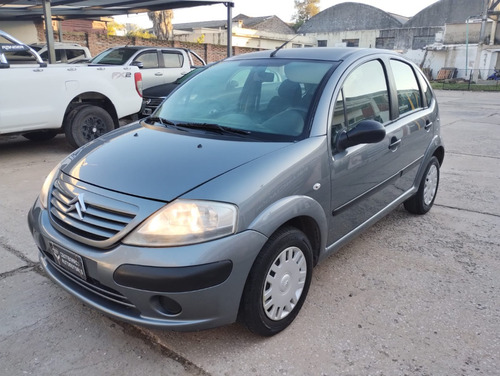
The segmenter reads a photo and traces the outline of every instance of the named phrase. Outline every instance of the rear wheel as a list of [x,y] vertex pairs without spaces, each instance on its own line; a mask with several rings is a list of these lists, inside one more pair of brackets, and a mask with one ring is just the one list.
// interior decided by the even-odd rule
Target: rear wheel
[[107,111],[100,107],[92,105],[82,105],[71,111],[67,118],[65,126],[65,132],[68,142],[74,147],[79,147],[109,132],[114,129],[114,123],[112,118]]
[[287,227],[277,231],[268,241],[256,259],[246,284],[243,296],[241,309],[244,322],[252,332],[266,336],[271,336],[283,330],[294,320],[301,308],[308,292],[311,280],[313,255],[310,243],[306,236],[296,228]]
[[440,167],[439,162],[436,157],[432,157],[428,165],[427,166],[422,179],[420,183],[419,188],[416,194],[404,202],[405,209],[411,213],[416,214],[425,214],[430,210],[434,202],[436,196],[439,183],[439,175],[440,177],[439,169]]

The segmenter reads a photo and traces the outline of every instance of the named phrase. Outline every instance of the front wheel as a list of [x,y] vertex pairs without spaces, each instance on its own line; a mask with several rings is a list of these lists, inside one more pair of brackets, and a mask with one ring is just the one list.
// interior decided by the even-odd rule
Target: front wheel
[[110,114],[102,108],[94,105],[83,105],[76,108],[68,115],[65,127],[65,133],[68,141],[73,147],[77,148],[109,132],[114,129],[114,123]]
[[434,202],[436,196],[439,183],[440,172],[439,171],[440,165],[436,157],[432,157],[428,165],[427,166],[419,186],[417,193],[404,202],[405,209],[411,213],[416,214],[425,214],[430,210]]
[[244,290],[241,309],[244,322],[252,332],[265,336],[271,336],[283,330],[294,320],[301,308],[306,297],[311,282],[313,258],[311,245],[306,236],[296,228],[287,227],[277,231],[270,238],[257,257],[249,276]]

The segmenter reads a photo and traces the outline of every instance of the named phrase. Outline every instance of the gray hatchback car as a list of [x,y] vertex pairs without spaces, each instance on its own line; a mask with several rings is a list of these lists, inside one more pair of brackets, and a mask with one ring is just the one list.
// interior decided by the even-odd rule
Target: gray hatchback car
[[437,102],[426,78],[415,65],[396,54],[380,50],[310,48],[266,51],[233,57],[212,66],[176,89],[151,116],[105,135],[70,154],[49,174],[29,215],[29,226],[40,252],[41,264],[49,276],[59,285],[90,306],[116,318],[137,324],[176,330],[198,330],[228,324],[241,318],[251,331],[268,337],[284,329],[295,319],[308,293],[314,266],[402,203],[410,213],[425,214],[435,200],[444,155]]

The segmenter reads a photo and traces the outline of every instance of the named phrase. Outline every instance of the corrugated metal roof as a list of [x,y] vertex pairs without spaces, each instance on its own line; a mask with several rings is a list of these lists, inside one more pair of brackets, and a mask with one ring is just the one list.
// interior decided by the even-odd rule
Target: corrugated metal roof
[[204,0],[145,0],[143,1],[121,0],[20,0],[0,0],[0,20],[33,20],[40,19],[43,15],[43,6],[45,2],[50,4],[52,15],[55,18],[59,17],[64,19],[77,18],[82,18],[105,17],[116,15],[181,8],[226,3],[233,3],[226,1]]

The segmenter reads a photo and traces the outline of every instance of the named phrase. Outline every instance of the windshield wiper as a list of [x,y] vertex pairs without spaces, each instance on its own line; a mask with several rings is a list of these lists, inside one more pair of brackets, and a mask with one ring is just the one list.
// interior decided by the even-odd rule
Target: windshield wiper
[[148,120],[152,122],[157,122],[163,125],[163,126],[167,125],[176,126],[177,124],[171,121],[161,117],[155,117],[151,116],[146,118],[146,120]]
[[210,123],[177,123],[176,126],[181,127],[193,129],[209,130],[221,134],[226,134],[247,135],[251,134],[250,131],[224,126],[218,124]]

